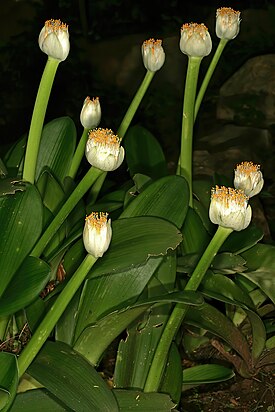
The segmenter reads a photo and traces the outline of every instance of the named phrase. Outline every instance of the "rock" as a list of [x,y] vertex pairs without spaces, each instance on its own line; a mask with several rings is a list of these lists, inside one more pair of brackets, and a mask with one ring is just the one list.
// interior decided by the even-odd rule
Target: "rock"
[[239,124],[248,126],[267,127],[275,122],[275,54],[268,54],[251,58],[220,88],[220,95],[217,106],[217,118],[222,120],[233,121]]

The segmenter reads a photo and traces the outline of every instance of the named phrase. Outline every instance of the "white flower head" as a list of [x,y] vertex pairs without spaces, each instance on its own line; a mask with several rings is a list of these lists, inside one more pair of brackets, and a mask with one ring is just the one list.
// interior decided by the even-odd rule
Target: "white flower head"
[[223,39],[229,40],[234,39],[238,35],[240,28],[240,23],[241,21],[240,16],[240,12],[236,11],[229,7],[223,7],[216,10],[216,34],[218,38]]
[[237,190],[232,188],[228,188],[223,186],[217,186],[212,188],[211,195],[211,200],[209,210],[209,215],[210,219],[213,223],[226,228],[230,228],[236,231],[240,231],[246,228],[250,223],[252,215],[252,211],[250,205],[247,204],[249,199],[242,190]]
[[83,241],[86,251],[90,254],[97,258],[102,257],[109,247],[111,241],[112,233],[111,223],[111,219],[108,220],[108,213],[101,213],[94,212],[85,218],[85,224],[83,232]]
[[103,171],[112,171],[118,168],[122,163],[124,159],[124,148],[120,145],[121,141],[119,137],[113,133],[111,129],[96,128],[98,129],[91,130],[86,144],[86,157],[89,163],[94,166]]
[[99,125],[101,118],[101,108],[100,104],[99,99],[98,97],[91,99],[88,95],[84,101],[82,109],[80,115],[80,120],[83,127],[87,129],[91,129],[95,128]]
[[165,53],[162,46],[162,41],[160,40],[155,40],[151,38],[151,39],[144,41],[142,45],[142,56],[144,65],[146,69],[152,72],[156,72],[157,71],[163,66],[165,59]]
[[243,190],[245,194],[249,197],[255,196],[262,190],[264,183],[262,172],[260,170],[260,165],[245,161],[237,165],[235,171],[234,184],[234,188]]
[[190,57],[204,57],[210,54],[212,47],[212,43],[210,35],[207,28],[204,24],[190,23],[182,25],[181,29],[180,48],[182,52]]
[[69,53],[70,49],[69,36],[68,29],[68,25],[65,24],[58,20],[51,19],[46,21],[44,26],[41,31],[38,40],[40,49],[49,56],[60,61],[64,61],[67,57]]

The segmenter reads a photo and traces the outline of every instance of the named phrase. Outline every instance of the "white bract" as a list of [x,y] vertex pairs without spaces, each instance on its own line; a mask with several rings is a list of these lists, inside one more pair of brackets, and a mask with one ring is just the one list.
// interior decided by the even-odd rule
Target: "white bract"
[[40,49],[49,56],[60,61],[64,61],[67,57],[69,53],[70,49],[69,35],[68,30],[68,25],[65,24],[58,20],[51,19],[51,20],[46,21],[44,26],[41,31],[38,40]]
[[245,194],[249,197],[255,196],[262,190],[264,183],[262,172],[260,170],[260,165],[255,164],[252,162],[242,162],[236,166],[235,172],[234,183],[234,188],[243,190]]
[[189,24],[184,24],[181,28],[180,48],[182,52],[190,57],[203,57],[209,55],[212,49],[212,43],[210,35],[207,28],[204,24],[188,23]]
[[240,12],[236,11],[229,7],[218,8],[216,14],[216,34],[218,38],[223,39],[229,40],[233,39],[238,35],[240,28],[240,23],[241,21],[240,16]]
[[101,118],[101,108],[100,104],[99,99],[98,97],[91,99],[88,95],[84,101],[82,109],[80,115],[80,120],[83,127],[87,129],[91,129],[95,128],[99,125]]
[[165,53],[162,46],[162,41],[160,40],[149,39],[149,40],[144,41],[142,45],[142,56],[144,65],[146,69],[152,72],[156,72],[157,71],[163,66],[165,59]]
[[122,163],[124,159],[124,148],[120,144],[120,138],[111,131],[113,130],[107,129],[98,128],[90,131],[88,139],[86,145],[86,157],[89,163],[93,166],[104,171],[112,171],[118,168]]
[[111,220],[107,220],[108,214],[106,213],[98,213],[94,212],[85,218],[85,224],[83,234],[83,241],[86,251],[90,254],[97,258],[103,256],[103,255],[109,247],[111,240],[112,235]]
[[252,211],[250,205],[248,205],[248,198],[243,191],[225,187],[223,186],[217,186],[214,188],[212,188],[211,195],[211,200],[209,210],[209,216],[212,223],[217,224],[222,227],[229,228],[236,231],[240,231],[246,228],[250,223],[252,215]]

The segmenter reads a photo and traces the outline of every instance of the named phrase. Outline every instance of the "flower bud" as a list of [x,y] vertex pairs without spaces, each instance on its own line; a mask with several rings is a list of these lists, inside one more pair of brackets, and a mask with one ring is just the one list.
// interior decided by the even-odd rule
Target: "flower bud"
[[238,35],[240,28],[240,12],[236,11],[229,7],[225,7],[217,9],[216,16],[216,34],[218,38],[223,39],[229,40],[233,39]]
[[165,53],[162,46],[162,41],[160,40],[149,39],[149,40],[144,41],[142,45],[142,56],[144,65],[146,69],[152,72],[156,72],[157,71],[163,66],[165,59]]
[[102,257],[108,248],[110,244],[112,235],[111,219],[107,220],[108,213],[98,213],[94,212],[85,218],[85,224],[83,232],[83,241],[85,248],[87,252],[95,257]]
[[80,120],[83,127],[87,129],[92,129],[96,127],[97,127],[100,122],[101,118],[101,108],[100,104],[99,99],[98,97],[91,99],[88,95],[84,101],[80,116]]
[[257,195],[262,189],[264,182],[263,176],[260,170],[260,165],[253,164],[253,162],[242,162],[236,166],[235,173],[234,184],[235,188],[243,190],[246,195],[250,197]]
[[250,206],[248,204],[249,199],[242,190],[238,190],[222,186],[220,187],[216,186],[215,188],[212,188],[211,195],[211,200],[209,210],[209,216],[212,223],[217,224],[222,227],[229,228],[236,231],[240,231],[246,228],[250,223],[252,215],[252,211]]
[[44,26],[41,31],[38,40],[40,49],[50,57],[62,61],[66,59],[69,53],[70,49],[69,36],[68,29],[68,25],[65,24],[58,20],[51,19],[46,21]]
[[118,168],[122,164],[124,157],[124,148],[119,145],[121,141],[118,136],[113,133],[111,129],[107,129],[98,128],[90,131],[86,145],[86,157],[88,161],[91,165],[96,167],[104,171],[112,171]]
[[182,52],[190,57],[203,57],[208,56],[212,49],[212,43],[210,35],[207,28],[204,24],[190,23],[189,24],[185,24],[181,27],[181,31],[180,48]]

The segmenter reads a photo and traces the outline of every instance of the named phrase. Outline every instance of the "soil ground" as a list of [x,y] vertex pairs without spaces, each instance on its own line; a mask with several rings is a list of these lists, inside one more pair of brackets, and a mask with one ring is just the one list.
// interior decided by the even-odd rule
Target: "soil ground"
[[254,412],[258,411],[265,412],[275,412],[275,371],[271,372],[263,373],[252,379],[245,379],[236,377],[226,383],[208,385],[204,387],[201,386],[183,393],[181,405],[181,411],[188,412],[228,412],[232,411],[239,412]]

